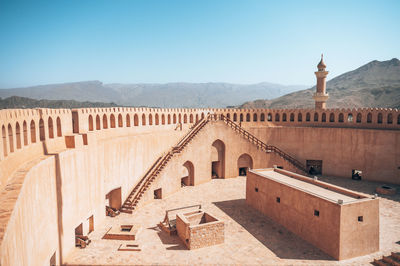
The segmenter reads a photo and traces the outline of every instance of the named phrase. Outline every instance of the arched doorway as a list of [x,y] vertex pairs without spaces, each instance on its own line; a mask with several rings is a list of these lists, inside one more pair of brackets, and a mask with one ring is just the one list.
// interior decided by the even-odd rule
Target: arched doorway
[[225,145],[222,141],[218,139],[218,140],[214,141],[212,145],[211,154],[211,163],[212,161],[211,170],[211,174],[212,178],[225,178]]
[[194,186],[194,167],[192,162],[188,161],[187,161],[183,164],[184,170],[184,172],[181,179],[181,185],[182,187],[187,186]]
[[237,162],[238,172],[239,176],[246,176],[248,171],[248,170],[253,168],[253,161],[250,155],[246,153],[244,153],[238,158]]

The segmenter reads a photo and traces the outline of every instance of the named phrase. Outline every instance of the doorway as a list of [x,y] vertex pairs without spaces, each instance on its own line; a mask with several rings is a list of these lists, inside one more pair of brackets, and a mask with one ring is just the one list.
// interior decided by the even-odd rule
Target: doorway
[[212,169],[211,174],[213,179],[219,178],[219,174],[217,173],[220,173],[220,161],[213,161],[212,164]]
[[75,228],[75,237],[80,236],[84,235],[83,234],[83,224],[81,223],[80,225]]
[[240,167],[239,170],[239,176],[247,176],[247,172],[248,168],[246,167]]
[[181,186],[193,186],[195,185],[194,166],[192,162],[191,161],[187,161],[183,164],[184,170],[183,176],[181,179]]
[[106,199],[108,199],[108,206],[116,210],[118,210],[120,209],[122,204],[121,187],[120,187],[111,191],[106,195]]
[[248,170],[253,168],[253,162],[252,158],[249,154],[245,153],[241,155],[240,155],[237,161],[238,172],[239,176],[246,176],[248,171]]
[[90,233],[94,231],[94,219],[93,215],[88,218],[89,224],[89,232],[87,233]]
[[362,171],[354,169],[352,171],[352,179],[355,180],[361,180],[362,178]]
[[211,177],[214,178],[225,178],[225,145],[222,141],[218,139],[218,140],[214,141],[211,148]]
[[310,175],[321,175],[322,173],[322,160],[307,160],[306,163],[306,167]]

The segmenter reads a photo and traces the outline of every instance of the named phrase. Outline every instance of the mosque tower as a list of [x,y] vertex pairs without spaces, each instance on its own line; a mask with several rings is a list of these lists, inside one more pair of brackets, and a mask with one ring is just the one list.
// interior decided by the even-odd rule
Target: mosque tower
[[327,68],[323,60],[323,53],[321,56],[321,60],[317,66],[318,70],[315,74],[317,79],[316,91],[313,95],[313,99],[315,100],[315,109],[326,109],[326,102],[329,96],[326,92],[326,76],[327,76],[329,72],[324,70]]

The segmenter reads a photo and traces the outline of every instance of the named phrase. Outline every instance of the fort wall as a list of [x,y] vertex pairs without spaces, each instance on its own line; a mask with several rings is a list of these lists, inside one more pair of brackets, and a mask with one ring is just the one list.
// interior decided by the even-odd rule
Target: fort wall
[[[0,147],[0,200],[5,203],[0,206],[0,249],[1,265],[22,265],[31,258],[35,265],[46,264],[55,251],[57,258],[65,258],[74,246],[74,229],[82,223],[85,235],[88,230],[88,217],[94,216],[95,229],[105,220],[105,207],[108,203],[106,196],[110,191],[120,188],[122,201],[126,198],[136,183],[161,154],[176,144],[195,122],[211,113],[229,115],[232,120],[236,112],[237,122],[242,114],[244,121],[240,124],[268,144],[275,145],[302,162],[308,159],[323,159],[323,174],[350,178],[351,169],[363,170],[364,178],[400,184],[398,169],[400,165],[400,127],[398,110],[380,109],[360,109],[353,112],[353,122],[339,122],[340,113],[350,114],[342,110],[334,110],[335,122],[306,121],[308,110],[293,110],[294,122],[290,121],[291,112],[283,110],[194,109],[116,108],[90,108],[88,109],[64,110],[38,109],[32,110],[0,110],[0,125],[2,132]],[[223,178],[238,176],[238,158],[245,153],[250,156],[253,165],[249,168],[263,168],[278,165],[290,171],[298,171],[276,154],[263,152],[221,121],[210,121],[180,154],[175,155],[143,198],[143,205],[154,201],[153,189],[162,188],[164,198],[180,189],[181,179],[189,171],[183,166],[188,160],[194,165],[194,184],[197,185],[211,180],[212,161],[220,160],[219,153],[213,145],[216,140],[220,140],[224,147]],[[354,119],[359,111],[362,117],[359,124]],[[284,123],[281,119],[285,111],[289,120]],[[372,116],[371,124],[366,120],[370,112]],[[382,116],[382,123],[377,123],[380,112]],[[301,112],[303,121],[296,120]],[[280,121],[273,121],[277,113]],[[392,118],[391,124],[388,118],[390,113]],[[270,112],[272,121],[268,121]]]
[[[189,124],[185,124],[180,127],[170,124],[163,127],[152,128],[144,126],[140,128],[110,128],[84,134],[71,134],[74,145],[68,148],[66,137],[63,147],[58,146],[61,150],[54,149],[45,151],[49,155],[44,155],[44,149],[30,150],[33,157],[26,156],[25,161],[6,180],[5,189],[1,191],[0,198],[2,202],[0,209],[0,217],[1,265],[27,265],[33,261],[33,265],[47,264],[55,251],[57,258],[66,256],[75,244],[74,229],[82,223],[86,235],[88,230],[88,217],[94,216],[95,229],[105,219],[106,195],[115,188],[121,188],[121,199],[125,199],[136,182],[161,154],[167,150],[178,141],[189,128]],[[55,139],[50,139],[40,142],[41,146],[51,146],[54,141],[63,142],[64,138],[59,136],[59,141]],[[35,143],[25,148],[35,147]],[[11,155],[3,163],[10,161]]]
[[352,170],[362,170],[362,179],[398,184],[400,184],[400,131],[392,130],[378,130],[346,128],[326,128],[294,127],[251,127],[247,129],[257,137],[266,143],[277,146],[293,156],[298,160],[305,164],[307,160],[322,160],[322,175],[351,178]]

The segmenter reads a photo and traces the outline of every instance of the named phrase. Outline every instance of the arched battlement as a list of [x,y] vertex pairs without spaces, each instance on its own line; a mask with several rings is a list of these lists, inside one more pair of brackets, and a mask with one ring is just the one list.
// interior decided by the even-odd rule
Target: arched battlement
[[2,167],[0,178],[0,188],[2,188],[10,174],[22,163],[39,155],[44,154],[46,150],[55,149],[64,143],[64,136],[72,134],[72,122],[70,109],[13,109],[9,110],[0,110],[0,126],[1,130],[0,145],[2,151],[0,153],[0,164],[8,167]]
[[241,109],[229,108],[225,109],[219,108],[197,108],[191,109],[179,108],[114,107],[112,108],[51,109],[47,108],[33,109],[10,109],[0,110],[0,126],[1,130],[0,145],[2,152],[0,152],[0,162],[11,156],[36,145],[36,152],[42,152],[43,148],[37,149],[43,141],[54,141],[65,136],[73,134],[84,134],[96,131],[143,127],[156,127],[181,124],[193,124],[209,113],[222,114],[235,122],[240,123],[244,126],[269,126],[322,127],[334,127],[376,129],[400,129],[400,109],[392,108],[332,108],[321,110],[311,109]]
[[[223,114],[235,122],[241,122],[243,125],[254,126],[264,122],[268,122],[268,126],[296,126],[329,127],[366,128],[364,129],[400,129],[400,123],[398,123],[400,117],[400,113],[398,109],[386,108],[333,108],[321,110],[311,109],[236,109],[228,108],[216,114]],[[270,117],[273,119],[260,119],[262,114],[266,117]]]

